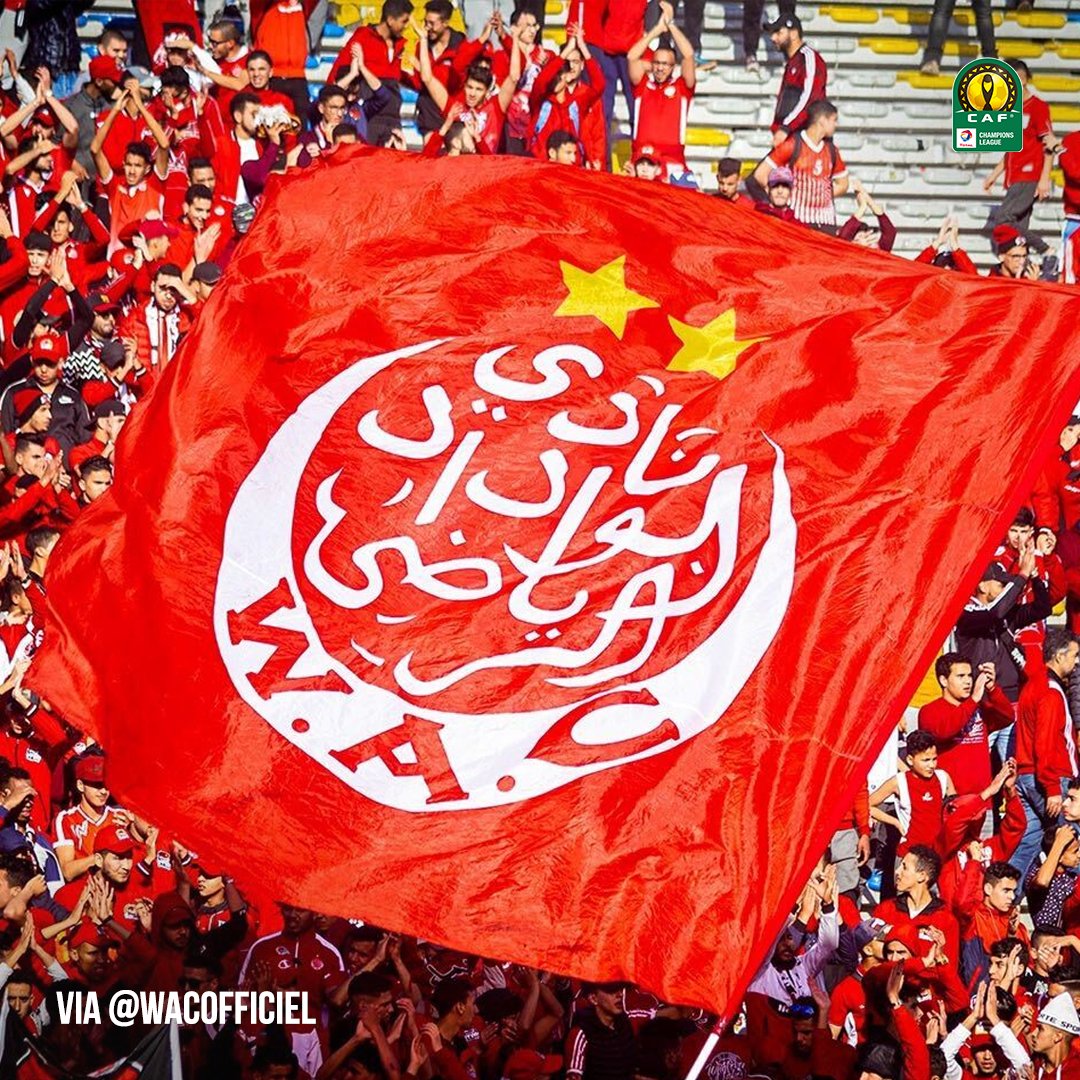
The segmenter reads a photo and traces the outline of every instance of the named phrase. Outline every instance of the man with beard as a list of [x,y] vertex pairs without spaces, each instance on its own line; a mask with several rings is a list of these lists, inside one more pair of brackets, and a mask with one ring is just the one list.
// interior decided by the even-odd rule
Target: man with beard
[[87,305],[94,317],[90,329],[78,346],[66,358],[64,364],[64,378],[78,390],[85,383],[105,378],[105,370],[102,363],[102,351],[107,342],[116,341],[117,325],[122,308],[107,293],[95,292],[87,296]]
[[[314,914],[309,910],[281,902],[280,909],[284,925],[281,931],[261,937],[250,947],[239,976],[240,983],[260,972],[269,980],[271,988],[302,991],[309,994],[309,1012],[320,1016],[323,1003],[332,987],[339,983],[343,972],[341,956],[335,948],[314,930]],[[290,1029],[292,1047],[302,1066],[314,1076],[322,1063],[322,1043],[319,1026],[293,1025]]]
[[[132,928],[138,925],[139,919],[135,903],[140,884],[132,875],[134,857],[135,839],[127,828],[111,822],[96,831],[93,844],[93,852],[96,862],[96,872],[102,882],[109,886],[114,896],[114,917],[121,926]],[[57,902],[70,911],[76,906],[85,884],[84,880],[78,879],[67,884],[57,892]]]
[[[837,887],[835,867],[829,864],[816,870],[801,899],[798,916],[793,924],[784,928],[777,941],[770,958],[758,971],[748,987],[751,992],[762,994],[786,1007],[796,999],[810,997],[811,981],[818,976],[839,946],[839,918],[837,910]],[[792,931],[796,928],[803,932],[813,914],[820,901],[817,942],[800,955]]]
[[172,360],[181,341],[191,324],[190,317],[180,303],[193,304],[196,298],[188,285],[183,281],[180,268],[172,263],[163,263],[156,269],[152,281],[150,298],[130,311],[121,324],[120,336],[134,343],[137,366],[151,370],[164,368]]
[[[461,89],[461,78],[454,64],[457,49],[465,42],[465,35],[451,28],[450,21],[454,10],[450,0],[428,0],[424,7],[423,25],[420,29],[426,43],[432,75],[451,97]],[[427,139],[428,135],[439,131],[443,122],[442,109],[433,99],[430,91],[414,73],[412,77],[412,87],[417,90],[417,126],[422,138]]]

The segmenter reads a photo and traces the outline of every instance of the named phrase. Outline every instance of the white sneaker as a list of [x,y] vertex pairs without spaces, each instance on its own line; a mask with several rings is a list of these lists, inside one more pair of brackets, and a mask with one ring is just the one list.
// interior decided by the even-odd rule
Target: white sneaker
[[931,60],[923,63],[919,68],[920,73],[927,75],[936,76],[940,74],[940,64],[936,61]]
[[745,65],[746,71],[750,73],[759,74],[761,70],[759,62],[756,56],[749,56],[746,58]]

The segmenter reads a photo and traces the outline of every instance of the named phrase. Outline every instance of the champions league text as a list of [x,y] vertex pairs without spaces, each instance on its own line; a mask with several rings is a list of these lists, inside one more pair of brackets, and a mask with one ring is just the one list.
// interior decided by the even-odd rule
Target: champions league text
[[185,1025],[208,1024],[218,1026],[232,1019],[238,1024],[264,1025],[315,1024],[317,1019],[311,1014],[307,993],[299,991],[198,991],[140,992],[132,990],[118,990],[102,1000],[95,991],[76,991],[58,994],[58,1015],[55,1019],[62,1024],[99,1024],[105,1017],[117,1027],[129,1027],[138,1024],[153,1026],[174,1022]]

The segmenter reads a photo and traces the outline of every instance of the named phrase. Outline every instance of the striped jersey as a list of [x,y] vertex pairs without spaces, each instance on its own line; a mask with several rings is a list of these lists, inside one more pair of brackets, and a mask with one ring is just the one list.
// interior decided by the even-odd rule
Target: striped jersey
[[824,139],[818,144],[808,137],[804,130],[788,138],[771,152],[767,159],[771,168],[787,166],[793,170],[794,180],[790,205],[799,221],[806,224],[835,226],[837,222],[833,197],[833,181],[846,175],[846,166],[831,139]]

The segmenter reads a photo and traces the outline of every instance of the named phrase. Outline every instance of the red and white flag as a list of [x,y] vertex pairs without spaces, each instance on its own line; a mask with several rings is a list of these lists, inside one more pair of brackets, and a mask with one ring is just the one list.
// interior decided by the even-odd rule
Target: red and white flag
[[115,489],[64,537],[49,569],[49,636],[34,671],[45,696],[110,750],[112,784],[127,803],[209,857],[288,900],[489,955],[583,976],[633,979],[669,999],[724,1010],[741,990],[990,553],[1054,426],[1080,394],[1071,348],[1080,300],[1058,288],[972,279],[856,248],[692,193],[514,159],[428,161],[358,149],[275,188],[180,355],[122,439]]

